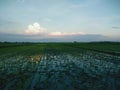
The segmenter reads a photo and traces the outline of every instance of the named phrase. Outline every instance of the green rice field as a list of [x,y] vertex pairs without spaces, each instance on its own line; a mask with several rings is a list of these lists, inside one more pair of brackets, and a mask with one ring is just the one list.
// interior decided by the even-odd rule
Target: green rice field
[[0,90],[120,90],[120,43],[108,42],[102,42],[82,43],[75,42],[73,43],[0,43]]

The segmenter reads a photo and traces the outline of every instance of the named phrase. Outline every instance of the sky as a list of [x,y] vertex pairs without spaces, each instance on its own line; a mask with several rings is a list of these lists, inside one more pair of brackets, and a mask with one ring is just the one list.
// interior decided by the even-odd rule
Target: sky
[[47,42],[54,41],[66,41],[64,42],[76,41],[120,41],[120,0],[0,0],[0,41],[32,41],[38,41],[36,42],[43,41]]

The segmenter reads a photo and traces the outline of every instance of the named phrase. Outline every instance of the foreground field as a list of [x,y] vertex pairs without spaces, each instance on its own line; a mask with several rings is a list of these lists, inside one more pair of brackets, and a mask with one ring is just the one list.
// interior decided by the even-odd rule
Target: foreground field
[[51,43],[47,44],[27,44],[17,45],[13,44],[15,46],[7,44],[4,48],[4,45],[1,45],[0,52],[0,90],[120,90],[120,54],[119,56],[120,48],[120,44],[110,44],[110,43],[102,45],[98,44],[88,44],[70,43]]

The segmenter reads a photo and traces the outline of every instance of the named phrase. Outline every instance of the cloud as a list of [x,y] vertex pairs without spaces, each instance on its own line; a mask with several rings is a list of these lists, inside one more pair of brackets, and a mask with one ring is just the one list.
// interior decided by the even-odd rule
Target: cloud
[[34,25],[28,25],[28,29],[26,30],[25,31],[26,34],[38,34],[43,33],[47,30],[45,28],[41,27],[39,23],[35,22],[35,23],[32,24]]
[[54,32],[50,32],[46,31],[46,29],[40,26],[40,24],[36,22],[37,23],[33,23],[33,25],[28,25],[28,29],[26,31],[25,29],[25,34],[30,35],[39,35],[40,34],[44,36],[52,36],[50,37],[57,36],[66,36],[79,35],[83,35],[86,33],[82,32],[60,32],[58,31]]
[[36,22],[31,25],[28,25],[28,28],[24,31],[24,35],[23,33],[13,34],[0,34],[0,41],[19,41],[17,42],[21,41],[28,42],[26,41],[33,42],[69,42],[78,41],[82,42],[93,41],[98,41],[113,40],[118,40],[119,37],[115,38],[116,39],[111,38],[98,34],[99,35],[95,34],[89,34],[82,32],[64,32],[56,31],[50,32],[45,29],[46,28],[41,27],[39,23]]
[[71,42],[75,41],[82,42],[97,41],[120,41],[120,38],[119,37],[115,38],[111,38],[101,35],[97,34],[99,35],[95,34],[91,34],[79,35],[74,34],[76,35],[71,35],[67,36],[67,35],[59,37],[54,37],[50,36],[46,37],[43,35],[44,36],[40,35],[30,35],[16,34],[7,34],[1,33],[0,36],[0,41],[5,42],[3,41],[14,42]]
[[120,29],[120,27],[116,26],[115,26],[111,28],[115,29]]
[[86,33],[82,32],[68,32],[70,33],[66,32],[50,32],[49,35],[52,36],[66,36],[79,35],[84,35]]
[[62,33],[60,32],[50,32],[49,35],[56,36],[62,35]]

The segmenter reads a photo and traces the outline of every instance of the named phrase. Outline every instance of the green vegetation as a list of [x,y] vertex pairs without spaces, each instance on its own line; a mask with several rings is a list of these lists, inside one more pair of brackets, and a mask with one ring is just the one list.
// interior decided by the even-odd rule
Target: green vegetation
[[91,89],[96,90],[104,89],[109,90],[110,88],[115,89],[120,89],[119,85],[120,83],[120,43],[101,42],[97,43],[80,43],[76,42],[74,43],[0,43],[0,90],[28,90],[28,89],[32,90],[43,89],[43,90],[47,89],[46,87],[47,85],[49,89],[54,89],[58,88],[62,90],[63,89],[67,89],[67,90],[71,89],[80,90],[87,90]]
[[99,43],[95,42],[97,43],[93,42],[95,43],[76,43],[72,44],[74,43],[70,44],[64,44],[67,46],[73,47],[79,49],[83,49],[95,51],[109,54],[114,55],[120,55],[120,43],[118,42],[119,43],[112,42],[114,43],[110,42],[106,43],[108,42],[100,42],[102,43],[98,42]]

